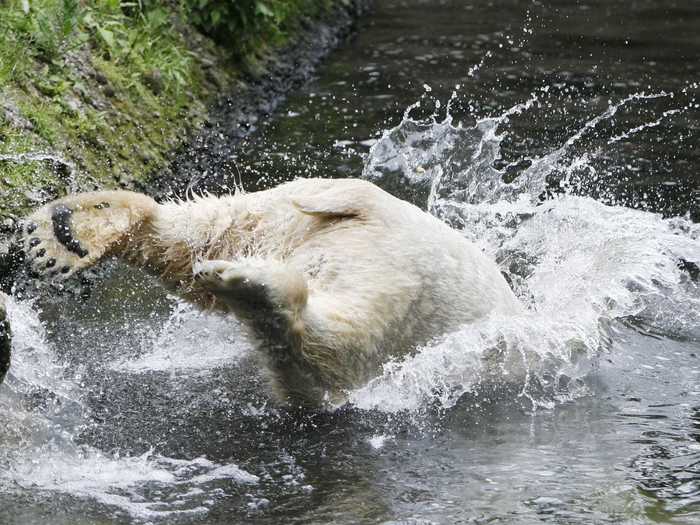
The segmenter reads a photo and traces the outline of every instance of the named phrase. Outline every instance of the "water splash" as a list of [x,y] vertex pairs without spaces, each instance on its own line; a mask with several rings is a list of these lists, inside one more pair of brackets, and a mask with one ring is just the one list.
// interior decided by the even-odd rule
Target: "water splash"
[[[463,396],[485,386],[509,386],[509,394],[540,408],[590,393],[584,380],[601,352],[611,351],[609,341],[615,337],[615,323],[623,321],[646,331],[694,341],[700,340],[700,293],[697,285],[678,265],[680,260],[699,261],[700,227],[683,218],[664,219],[654,214],[606,205],[572,191],[574,174],[584,172],[596,177],[595,150],[575,154],[573,147],[625,107],[668,95],[642,93],[625,98],[588,121],[547,154],[514,161],[501,168],[496,167],[509,120],[540,109],[546,87],[496,117],[483,118],[470,127],[454,123],[448,102],[446,118],[411,119],[412,105],[399,126],[388,131],[373,145],[363,174],[402,196],[407,196],[459,230],[497,260],[528,310],[518,318],[491,318],[448,334],[407,358],[387,364],[381,377],[350,394],[355,406],[391,412],[422,409],[427,406],[453,407]],[[202,458],[184,460],[161,456],[152,451],[131,457],[76,443],[82,427],[90,424],[83,405],[81,370],[70,370],[56,358],[31,304],[9,304],[15,334],[13,370],[0,388],[0,411],[6,423],[0,430],[0,492],[12,493],[38,489],[42,493],[64,492],[113,507],[143,520],[203,514],[214,505],[222,483],[251,486],[259,480],[233,463],[221,464]],[[133,375],[161,371],[201,374],[246,355],[247,347],[239,346],[238,329],[229,321],[202,315],[179,303],[161,332],[137,342],[138,356],[118,359],[109,365],[113,372]],[[614,144],[638,135],[683,112],[676,107],[647,122],[611,136],[606,143]],[[558,175],[563,193],[552,200],[539,199],[552,174]],[[302,470],[290,457],[287,477],[305,490]],[[380,449],[387,437],[383,433],[372,438],[369,445]],[[503,176],[511,169],[521,169],[514,182],[505,182]],[[252,406],[243,415],[255,418],[267,412]],[[152,497],[160,490],[169,494],[164,500]],[[265,505],[265,498],[253,500],[252,506]],[[209,347],[202,358],[202,340]]]
[[0,162],[10,162],[24,164],[35,162],[48,162],[62,168],[66,173],[69,183],[69,189],[73,192],[78,191],[76,180],[77,169],[74,163],[55,154],[42,152],[23,152],[25,153],[7,154],[0,154]]
[[[174,310],[162,328],[154,335],[145,337],[140,341],[141,351],[138,358],[121,358],[108,365],[111,369],[126,373],[144,373],[152,371],[169,371],[173,373],[198,374],[206,374],[213,368],[232,365],[249,353],[250,345],[243,336],[240,325],[230,317],[219,316],[202,313],[189,304],[178,300]],[[207,341],[206,351],[202,351],[202,341]]]
[[51,153],[35,152],[24,152],[26,153],[10,154],[0,154],[0,161],[8,161],[18,163],[22,163],[47,161],[64,166],[69,169],[72,174],[75,170],[75,164],[63,158]]
[[[172,518],[177,515],[206,514],[212,503],[212,495],[205,492],[208,486],[220,481],[236,484],[253,485],[258,484],[259,478],[232,464],[220,465],[203,458],[187,461],[158,456],[151,451],[137,457],[121,457],[117,454],[108,455],[89,447],[79,447],[69,450],[61,446],[48,444],[36,451],[40,460],[27,458],[12,464],[10,468],[0,474],[0,488],[6,481],[8,491],[12,491],[12,485],[23,487],[30,486],[35,490],[51,492],[57,491],[92,500],[126,511],[130,515],[141,519]],[[149,497],[150,492],[166,488],[168,493],[167,499]]]
[[[203,457],[187,460],[166,457],[150,451],[137,456],[121,455],[118,451],[109,453],[76,442],[82,430],[91,424],[87,409],[83,406],[81,392],[83,382],[81,370],[69,372],[67,366],[55,358],[42,324],[33,305],[29,303],[18,303],[10,299],[7,305],[9,319],[14,329],[12,369],[0,389],[0,412],[4,421],[0,431],[0,493],[20,495],[29,489],[36,494],[59,492],[98,502],[142,520],[188,515],[206,514],[221,494],[221,485],[256,485],[259,479],[232,463],[224,464],[215,463]],[[172,329],[187,321],[186,310],[180,308],[158,340],[165,342],[173,335]]]
[[[501,145],[508,132],[502,130],[513,116],[536,110],[548,89],[544,87],[527,100],[494,117],[480,119],[471,127],[455,126],[449,111],[445,118],[411,119],[409,109],[400,125],[385,132],[373,147],[365,164],[364,176],[390,190],[409,197],[457,229],[496,260],[512,281],[515,292],[529,308],[520,318],[492,318],[467,326],[433,343],[408,358],[385,365],[382,376],[350,394],[355,406],[386,411],[415,410],[429,403],[451,408],[463,395],[487,384],[514,386],[518,396],[528,400],[533,407],[549,407],[556,402],[587,394],[584,379],[600,352],[607,351],[616,322],[631,322],[650,331],[678,338],[700,340],[700,287],[679,268],[680,260],[700,261],[700,226],[684,218],[664,219],[657,214],[604,204],[571,191],[573,174],[587,173],[594,181],[598,174],[592,158],[600,152],[575,152],[574,147],[603,123],[611,121],[621,109],[655,99],[672,98],[672,93],[639,93],[628,96],[586,122],[548,154],[517,160],[500,169],[494,166],[501,156]],[[609,138],[610,145],[653,127],[687,108],[666,110],[657,118]],[[551,176],[556,174],[562,192],[555,199],[541,200]],[[511,167],[527,165],[511,183],[503,180]]]

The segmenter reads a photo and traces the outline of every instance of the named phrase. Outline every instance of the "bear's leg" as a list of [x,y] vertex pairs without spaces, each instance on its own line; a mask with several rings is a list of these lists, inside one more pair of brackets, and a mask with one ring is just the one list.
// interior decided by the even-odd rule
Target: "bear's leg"
[[79,270],[92,266],[104,256],[126,243],[144,221],[150,218],[158,205],[146,195],[123,191],[107,191],[73,195],[50,203],[37,210],[24,222],[21,243],[26,259],[35,273],[45,276],[65,278]]
[[308,299],[308,289],[306,281],[301,273],[282,263],[272,260],[253,258],[247,258],[232,262],[216,260],[197,263],[193,269],[195,281],[201,286],[210,291],[233,310],[237,315],[250,324],[258,336],[275,344],[294,346],[295,340],[300,336],[303,329],[301,318]]
[[260,350],[271,376],[273,390],[279,399],[313,407],[337,404],[345,401],[345,390],[362,383],[377,372],[378,365],[370,336],[358,330],[356,323],[346,321],[341,314],[343,300],[335,294],[330,298],[316,292],[311,302],[307,282],[301,272],[281,262],[271,260],[250,258],[237,261],[207,261],[196,264],[194,268],[195,282],[212,293],[231,308],[236,315],[248,325],[261,343]]
[[[283,263],[272,260],[250,258],[232,262],[224,261],[207,261],[196,264],[194,268],[195,282],[211,292],[230,307],[234,313],[250,327],[261,344],[259,349],[269,371],[273,391],[278,399],[286,402],[313,407],[341,400],[336,394],[343,387],[354,383],[347,377],[343,367],[336,366],[337,352],[324,344],[302,344],[309,336],[317,343],[319,337],[332,339],[334,324],[320,310],[309,311],[309,292],[306,280],[300,272]],[[353,352],[339,352],[348,357]]]

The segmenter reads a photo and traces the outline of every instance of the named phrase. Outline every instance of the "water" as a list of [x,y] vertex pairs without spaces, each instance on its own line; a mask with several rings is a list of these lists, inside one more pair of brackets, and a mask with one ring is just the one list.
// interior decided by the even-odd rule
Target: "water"
[[487,4],[383,1],[363,32],[247,141],[235,163],[243,175],[264,174],[263,185],[298,175],[333,176],[359,173],[447,221],[498,261],[527,310],[521,317],[485,321],[451,334],[405,359],[387,364],[381,377],[351,393],[353,406],[318,415],[274,408],[235,321],[195,312],[139,273],[118,266],[85,302],[62,298],[41,303],[11,302],[9,312],[15,332],[13,369],[1,389],[0,523],[145,523],[700,523],[700,288],[685,261],[700,263],[700,227],[697,223],[698,120],[699,9],[686,3],[612,2],[543,5],[516,1]]

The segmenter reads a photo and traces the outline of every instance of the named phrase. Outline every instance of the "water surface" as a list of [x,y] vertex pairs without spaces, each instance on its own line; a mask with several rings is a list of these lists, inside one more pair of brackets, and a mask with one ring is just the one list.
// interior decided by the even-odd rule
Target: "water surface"
[[9,524],[166,523],[700,523],[700,288],[685,261],[700,263],[700,227],[697,223],[700,37],[700,7],[688,2],[465,2],[381,1],[355,40],[333,55],[314,80],[297,92],[242,145],[227,180],[199,180],[220,191],[241,176],[250,190],[297,176],[364,176],[445,220],[496,260],[529,310],[520,317],[486,320],[453,333],[401,361],[388,364],[381,377],[351,394],[352,404],[333,413],[311,414],[273,407],[236,322],[193,311],[140,273],[120,266],[83,301],[61,298],[36,304],[12,302],[9,309],[15,332],[13,370],[1,389],[0,522]]

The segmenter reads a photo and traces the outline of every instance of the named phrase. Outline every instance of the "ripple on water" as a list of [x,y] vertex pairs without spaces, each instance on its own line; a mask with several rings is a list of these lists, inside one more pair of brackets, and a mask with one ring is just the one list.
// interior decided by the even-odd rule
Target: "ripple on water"
[[[609,51],[632,48],[620,42],[533,28],[539,8],[528,1],[521,35],[507,35],[495,23],[517,11],[461,3],[457,8],[473,10],[466,19],[423,2],[403,2],[365,57],[352,48],[346,61],[365,60],[350,82],[338,72],[347,65],[329,66],[340,78],[332,87],[315,85],[295,98],[274,122],[282,143],[241,148],[260,152],[242,170],[272,178],[298,175],[355,174],[365,153],[365,176],[444,219],[498,261],[529,310],[517,318],[491,318],[449,334],[404,359],[387,364],[380,378],[351,393],[354,404],[333,414],[300,414],[272,408],[235,323],[166,300],[155,306],[151,295],[164,295],[151,283],[106,283],[101,299],[85,305],[61,304],[62,322],[54,322],[27,303],[9,305],[15,333],[13,370],[0,391],[0,519],[24,525],[47,515],[62,523],[114,520],[125,522],[286,522],[391,523],[514,522],[603,523],[699,520],[700,441],[700,291],[681,261],[700,261],[700,228],[686,217],[669,218],[620,206],[621,202],[675,213],[689,202],[683,173],[693,173],[692,123],[697,111],[697,87],[671,74],[657,79],[660,89],[643,93],[636,78],[607,83],[604,62],[583,52],[570,64],[542,65],[522,68],[530,40],[544,57],[561,42],[574,57],[587,40]],[[401,118],[396,92],[414,91],[428,79],[430,91],[400,121],[377,135],[377,122]],[[669,71],[679,50],[655,37],[653,68]],[[438,104],[442,76],[455,71],[466,88],[446,104]],[[571,16],[578,21],[608,12],[578,3]],[[609,31],[607,13],[598,24],[565,24],[578,30]],[[420,34],[427,15],[439,19],[437,34]],[[656,195],[645,193],[656,179],[674,183]],[[649,18],[665,24],[676,8]],[[636,14],[659,8],[642,1]],[[675,156],[653,163],[654,151]],[[423,15],[407,20],[398,16],[416,10]]]

